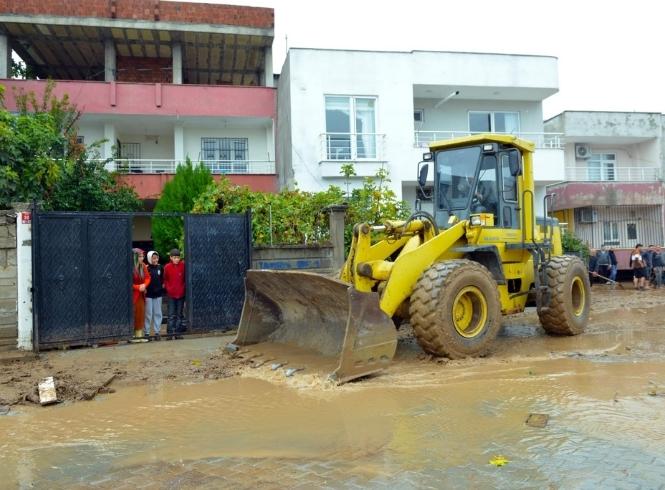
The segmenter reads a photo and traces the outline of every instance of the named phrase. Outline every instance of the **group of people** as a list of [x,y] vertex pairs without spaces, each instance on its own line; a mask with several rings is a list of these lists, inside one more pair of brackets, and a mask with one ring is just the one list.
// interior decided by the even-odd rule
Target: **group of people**
[[[660,288],[663,283],[663,274],[665,266],[665,256],[659,246],[650,245],[645,249],[642,244],[637,244],[631,253],[629,266],[633,273],[633,281],[635,289],[644,290],[650,285],[655,288]],[[599,250],[591,250],[589,265],[590,282],[593,286],[594,279],[599,279],[613,285],[616,281],[618,266],[618,262],[613,248],[603,247]]]
[[[161,341],[162,305],[162,297],[166,294],[168,302],[167,341],[173,338],[180,339],[186,328],[184,315],[185,293],[185,263],[181,258],[179,249],[172,249],[169,255],[169,262],[163,267],[159,261],[160,257],[157,251],[149,251],[147,255],[148,264],[144,263],[145,253],[142,249],[133,248],[133,266],[132,279],[134,314],[134,338],[153,338]],[[150,337],[151,327],[154,331],[154,337]]]

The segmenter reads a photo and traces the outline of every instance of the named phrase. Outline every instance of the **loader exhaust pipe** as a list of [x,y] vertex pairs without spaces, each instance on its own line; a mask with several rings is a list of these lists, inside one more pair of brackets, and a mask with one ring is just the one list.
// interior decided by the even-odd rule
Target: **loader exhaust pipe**
[[337,358],[337,368],[329,377],[339,384],[380,371],[394,358],[397,342],[395,328],[392,321],[379,307],[379,297],[377,293],[364,293],[339,280],[308,272],[255,270],[248,270],[245,281],[246,294],[237,335],[233,342],[237,345],[247,345],[268,342],[313,350],[327,357]]

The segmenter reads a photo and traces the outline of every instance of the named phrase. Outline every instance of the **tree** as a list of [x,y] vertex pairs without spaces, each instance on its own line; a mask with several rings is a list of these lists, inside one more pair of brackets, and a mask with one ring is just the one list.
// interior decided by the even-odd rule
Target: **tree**
[[95,143],[88,149],[77,143],[77,123],[81,114],[65,94],[61,99],[52,94],[56,85],[50,81],[46,85],[43,96],[38,99],[34,92],[19,91],[16,95],[18,114],[13,114],[5,109],[3,97],[3,87],[0,86],[0,208],[9,208],[12,202],[29,202],[35,200],[42,202],[45,208],[52,210],[109,211],[129,211],[139,209],[141,204],[132,188],[119,184],[113,175],[104,168],[105,162],[99,162],[99,142]]
[[[165,185],[162,194],[155,207],[154,212],[169,212],[188,213],[192,211],[196,199],[207,187],[213,183],[213,179],[208,168],[201,164],[194,166],[188,157],[186,164],[178,166],[174,178]],[[154,217],[152,221],[152,236],[154,241],[155,249],[164,256],[173,248],[182,247],[184,227],[182,219],[178,217]]]
[[[76,158],[65,161],[59,178],[44,202],[44,208],[48,210],[73,211],[79,210],[92,211],[134,211],[142,209],[142,203],[133,189],[126,185],[118,183],[114,175],[105,169],[106,162],[99,157],[99,142],[86,149],[83,145],[79,145],[80,152]],[[78,145],[75,140],[70,145]]]

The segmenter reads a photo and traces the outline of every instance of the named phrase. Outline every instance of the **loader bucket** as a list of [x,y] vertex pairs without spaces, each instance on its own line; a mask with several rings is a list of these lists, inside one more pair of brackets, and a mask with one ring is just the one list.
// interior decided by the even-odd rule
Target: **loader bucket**
[[288,271],[248,270],[245,281],[245,299],[235,344],[244,345],[266,342],[288,345],[318,351],[321,355],[338,359],[337,369],[329,376],[339,384],[379,371],[390,363],[395,353],[397,341],[395,327],[392,321],[379,307],[378,293],[364,293],[341,281],[313,273]]

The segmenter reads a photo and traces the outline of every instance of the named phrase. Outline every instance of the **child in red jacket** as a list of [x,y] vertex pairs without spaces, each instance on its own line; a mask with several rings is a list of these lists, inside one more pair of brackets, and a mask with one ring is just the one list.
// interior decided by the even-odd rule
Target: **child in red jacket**
[[182,338],[181,335],[185,329],[185,321],[183,312],[185,300],[185,265],[180,256],[180,252],[177,248],[170,251],[170,263],[164,267],[164,286],[168,299],[168,312],[167,335],[167,341],[174,337],[177,339]]

